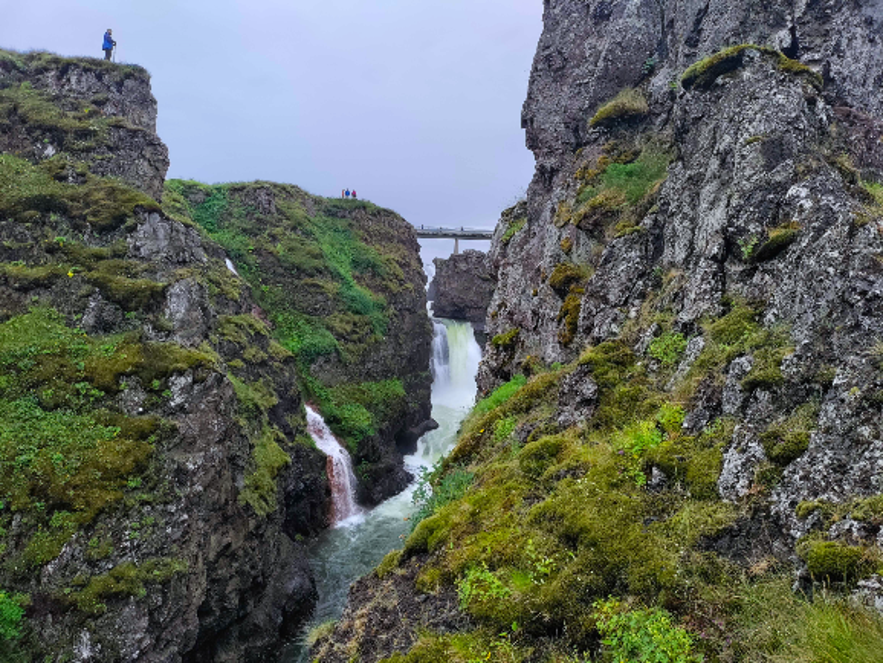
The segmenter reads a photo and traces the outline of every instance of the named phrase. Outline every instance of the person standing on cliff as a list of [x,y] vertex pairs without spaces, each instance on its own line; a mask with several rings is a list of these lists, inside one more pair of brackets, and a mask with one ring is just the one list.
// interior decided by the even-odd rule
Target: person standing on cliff
[[357,197],[356,190],[353,189],[351,193],[353,199],[356,199]]
[[112,39],[112,30],[108,28],[104,35],[103,45],[102,49],[104,50],[105,56],[105,61],[111,61],[112,53],[117,43]]
[[349,189],[346,189],[345,193],[346,199],[350,199],[349,198],[351,194]]

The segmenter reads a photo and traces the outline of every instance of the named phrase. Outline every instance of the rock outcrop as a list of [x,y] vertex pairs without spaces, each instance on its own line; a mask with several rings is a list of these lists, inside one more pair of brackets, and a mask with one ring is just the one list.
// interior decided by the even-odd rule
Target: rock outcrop
[[[499,281],[486,318],[491,340],[479,373],[479,389],[489,397],[463,426],[458,445],[434,481],[447,497],[416,528],[401,552],[384,562],[382,573],[417,578],[398,593],[438,596],[456,588],[465,623],[437,628],[415,609],[412,639],[400,633],[394,642],[362,629],[389,590],[390,580],[365,580],[340,626],[318,649],[332,663],[348,651],[374,651],[368,662],[411,649],[411,661],[445,652],[517,652],[516,661],[544,650],[551,661],[600,657],[617,645],[610,615],[629,614],[633,629],[654,610],[667,611],[696,636],[689,648],[711,660],[761,660],[772,653],[806,661],[797,633],[818,614],[790,594],[791,582],[809,595],[819,582],[879,607],[883,457],[883,180],[883,97],[879,95],[883,57],[883,4],[880,0],[758,3],[559,0],[547,3],[522,123],[538,164],[526,203],[503,213],[489,253]],[[793,640],[759,644],[749,635],[780,615],[796,615]],[[781,586],[781,595],[763,594],[770,614],[748,618],[752,592]],[[614,656],[636,661],[637,651],[621,648]]]
[[495,280],[486,254],[473,250],[467,250],[462,253],[453,255],[446,259],[437,258],[433,260],[435,267],[435,275],[429,290],[434,293],[432,309],[435,316],[445,318],[468,321],[480,328],[484,327],[488,307],[494,290]]
[[[168,150],[156,134],[157,103],[151,92],[148,73],[139,66],[117,65],[99,60],[64,58],[52,54],[36,52],[22,54],[3,51],[0,55],[0,152],[16,155],[35,163],[47,160],[60,153],[65,153],[77,162],[84,162],[93,175],[118,178],[158,201],[161,197],[165,176],[169,166]],[[84,176],[72,167],[65,175],[67,181],[76,181]]]
[[[403,219],[368,204],[327,201],[281,185],[243,186],[230,192],[232,218],[199,206],[213,193],[199,184],[171,188],[160,206],[167,151],[154,133],[155,106],[144,70],[99,62],[0,52],[0,415],[4,423],[0,439],[0,659],[163,662],[260,661],[275,653],[281,637],[308,617],[316,595],[303,541],[328,526],[329,496],[325,458],[308,437],[302,403],[308,398],[324,404],[358,457],[366,499],[377,499],[407,481],[399,450],[429,416],[428,354],[431,337],[416,239]],[[222,247],[210,237],[221,225],[228,244]],[[275,234],[269,249],[254,226]]]

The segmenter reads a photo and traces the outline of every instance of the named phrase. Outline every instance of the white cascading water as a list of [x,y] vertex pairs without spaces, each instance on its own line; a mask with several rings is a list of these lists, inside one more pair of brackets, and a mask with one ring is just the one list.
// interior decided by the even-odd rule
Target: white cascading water
[[331,518],[333,527],[348,524],[361,516],[362,511],[355,501],[357,483],[350,454],[343,447],[331,431],[319,413],[309,405],[305,405],[308,431],[317,446],[327,457],[326,469],[332,495]]
[[[368,512],[341,521],[340,526],[327,531],[310,544],[308,553],[315,577],[319,599],[307,629],[339,617],[343,610],[351,583],[374,568],[388,552],[401,547],[411,528],[408,518],[416,511],[411,499],[417,486],[416,480],[407,489]],[[472,326],[468,323],[433,319],[434,337],[432,345],[432,415],[440,427],[421,436],[414,454],[404,458],[406,468],[417,478],[425,468],[430,468],[453,448],[461,422],[474,404],[476,389],[475,378],[482,353],[475,339]],[[301,640],[286,649],[281,658],[284,663],[309,663],[309,650]]]

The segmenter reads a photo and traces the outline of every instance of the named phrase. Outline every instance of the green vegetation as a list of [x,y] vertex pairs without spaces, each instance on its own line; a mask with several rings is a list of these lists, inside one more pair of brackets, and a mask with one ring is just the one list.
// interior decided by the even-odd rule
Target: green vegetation
[[39,308],[0,324],[0,414],[5,422],[0,434],[0,500],[11,512],[26,513],[36,527],[20,558],[9,560],[14,565],[37,566],[53,559],[78,528],[90,522],[98,512],[121,499],[130,480],[144,470],[160,431],[160,423],[155,419],[124,417],[101,410],[106,397],[118,390],[122,375],[139,375],[146,385],[155,379],[160,385],[165,377],[203,359],[203,354],[176,346],[137,344],[119,337],[93,338],[67,326],[63,317],[52,309]]
[[590,275],[590,269],[584,265],[578,265],[570,263],[559,263],[553,270],[548,280],[549,285],[559,296],[563,296],[569,292],[572,286],[583,285]]
[[588,123],[591,127],[606,126],[619,122],[629,121],[646,116],[649,112],[649,106],[643,93],[640,89],[626,88],[621,91],[611,100],[602,105]]
[[680,359],[687,346],[687,341],[682,334],[675,332],[666,332],[652,340],[648,350],[648,354],[659,362],[664,366],[674,366]]
[[803,558],[807,565],[807,569],[813,578],[822,582],[841,581],[851,582],[871,574],[874,570],[874,564],[867,551],[864,547],[846,545],[840,542],[819,540],[810,538],[801,542],[798,546],[798,554]]
[[[418,507],[416,513],[411,517],[412,530],[423,520],[432,515],[445,505],[462,497],[474,479],[474,473],[460,470],[455,470],[444,475],[434,489],[431,484],[432,473],[425,472],[421,479],[412,499],[414,504]],[[439,473],[440,467],[436,467],[435,473]]]
[[784,72],[805,77],[816,88],[821,89],[823,82],[822,76],[807,66],[787,57],[777,50],[752,44],[742,44],[724,49],[715,54],[693,64],[685,71],[681,79],[682,86],[686,89],[694,88],[707,89],[721,76],[741,68],[744,64],[744,58],[746,51],[755,51],[767,56],[775,58],[777,67]]
[[689,663],[702,661],[700,657],[692,653],[692,638],[685,629],[672,623],[671,616],[665,611],[658,608],[627,610],[616,598],[605,601],[597,601],[595,605],[599,633],[603,636],[602,642],[613,661],[643,661],[659,663]]
[[19,595],[11,595],[0,589],[0,641],[5,640],[15,640],[21,636],[21,629],[25,611],[23,605],[26,597]]
[[760,388],[769,389],[782,384],[781,361],[794,350],[790,345],[790,337],[787,329],[782,327],[770,329],[762,326],[757,322],[758,310],[744,302],[729,302],[730,311],[718,319],[706,321],[703,325],[706,342],[705,347],[690,369],[685,380],[677,390],[678,398],[688,398],[701,380],[710,377],[722,383],[724,379],[724,368],[741,355],[752,355],[753,361],[752,368],[742,381],[742,389],[751,390]]
[[568,223],[576,225],[585,230],[598,230],[610,239],[627,235],[640,229],[639,224],[654,204],[659,187],[665,179],[670,158],[668,150],[648,139],[641,146],[623,145],[613,142],[604,147],[606,152],[598,161],[594,168],[581,170],[576,174],[581,183],[574,202],[563,201],[560,205],[554,222],[560,227]]
[[158,558],[149,560],[137,565],[131,562],[125,562],[116,566],[105,574],[88,578],[79,576],[73,580],[72,585],[65,593],[65,599],[84,613],[92,615],[101,615],[107,611],[106,599],[117,597],[132,596],[140,599],[146,595],[146,584],[164,584],[177,575],[186,572],[188,567],[183,561],[172,559]]
[[798,237],[800,228],[795,224],[788,224],[768,229],[764,239],[753,236],[751,238],[740,241],[742,256],[744,261],[761,262],[774,258],[784,251]]
[[805,452],[809,444],[810,435],[818,416],[819,406],[814,403],[808,403],[796,409],[790,416],[773,424],[760,436],[767,456],[773,463],[783,466],[787,465]]
[[109,133],[111,127],[126,124],[124,119],[117,117],[104,117],[97,105],[81,101],[71,100],[67,103],[74,105],[74,109],[64,110],[58,106],[49,93],[33,89],[28,82],[0,89],[0,127],[9,128],[14,123],[22,123],[31,131],[45,137],[45,142],[53,144],[53,149],[75,155],[84,154],[110,146]]
[[134,210],[139,207],[151,211],[159,211],[157,203],[144,194],[115,180],[84,174],[86,182],[81,185],[66,183],[55,178],[65,179],[68,164],[63,157],[55,157],[36,165],[8,154],[1,154],[0,159],[0,214],[23,221],[32,220],[41,214],[54,213],[64,214],[76,219],[81,219],[100,232],[114,229],[122,225],[133,216]]
[[571,293],[565,299],[557,317],[557,323],[564,323],[559,330],[558,339],[562,345],[567,346],[572,343],[578,330],[578,323],[581,310],[581,296],[584,291],[580,288],[572,288]]
[[506,230],[500,239],[503,244],[508,244],[511,239],[527,224],[527,217],[522,217],[510,221],[507,226]]
[[[420,564],[415,588],[423,592],[455,592],[469,625],[453,635],[424,632],[414,649],[389,661],[493,660],[530,661],[758,661],[849,660],[849,656],[883,645],[882,619],[822,595],[811,605],[790,592],[792,573],[766,560],[747,570],[715,552],[711,543],[752,513],[754,495],[772,485],[784,466],[804,451],[818,415],[818,404],[810,400],[770,424],[760,437],[770,462],[743,503],[721,501],[717,486],[726,449],[740,421],[716,418],[697,431],[684,423],[698,384],[722,384],[733,359],[750,356],[753,365],[742,383],[746,389],[773,388],[786,382],[779,366],[790,350],[788,330],[760,325],[760,307],[740,301],[726,301],[723,315],[700,323],[704,347],[684,377],[671,377],[688,343],[684,335],[671,331],[672,316],[658,299],[640,313],[640,329],[624,330],[626,336],[589,347],[570,365],[531,369],[532,377],[518,376],[479,402],[462,426],[457,447],[427,480],[442,498],[424,508],[403,549],[384,560],[384,576]],[[816,581],[848,584],[882,567],[874,546],[848,545],[813,534],[797,550]],[[591,376],[598,389],[591,417],[566,430],[559,422],[558,383],[573,371]],[[859,516],[871,525],[883,523],[883,498],[876,496],[845,505],[801,504],[800,517],[825,512],[817,527],[825,532],[834,519]],[[650,363],[631,349],[652,322],[665,329],[647,351]],[[770,605],[781,612],[771,618]]]
[[504,350],[508,350],[514,348],[518,340],[520,329],[515,328],[504,333],[494,336],[491,340],[491,345],[496,348]]
[[126,80],[134,78],[147,79],[148,74],[145,69],[137,65],[119,64],[108,62],[98,58],[78,57],[64,57],[56,54],[43,51],[33,51],[25,53],[8,50],[0,49],[0,61],[12,65],[7,71],[11,77],[24,74],[32,75],[54,70],[65,72],[72,68],[78,68],[88,72],[99,73],[101,77],[116,83],[120,83]]

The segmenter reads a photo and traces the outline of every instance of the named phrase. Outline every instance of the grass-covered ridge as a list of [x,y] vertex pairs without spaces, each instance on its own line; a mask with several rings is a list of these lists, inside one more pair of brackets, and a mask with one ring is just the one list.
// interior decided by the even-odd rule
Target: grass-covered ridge
[[36,76],[49,71],[57,71],[64,75],[70,68],[76,68],[105,77],[116,83],[122,82],[130,78],[147,79],[148,73],[144,68],[137,65],[108,62],[101,58],[79,57],[67,57],[44,51],[21,52],[4,49],[0,49],[0,71],[11,78]]
[[[353,446],[377,433],[381,427],[403,411],[405,394],[401,380],[394,377],[342,383],[345,372],[361,374],[360,365],[385,342],[390,322],[396,314],[388,300],[413,289],[405,274],[409,258],[399,244],[373,235],[372,224],[361,221],[392,214],[368,202],[315,198],[292,186],[265,183],[209,185],[175,179],[167,183],[164,206],[168,214],[195,223],[223,247],[250,286],[254,296],[268,316],[278,343],[295,356],[308,396],[316,400],[332,427]],[[313,366],[343,366],[332,371],[314,370]]]

